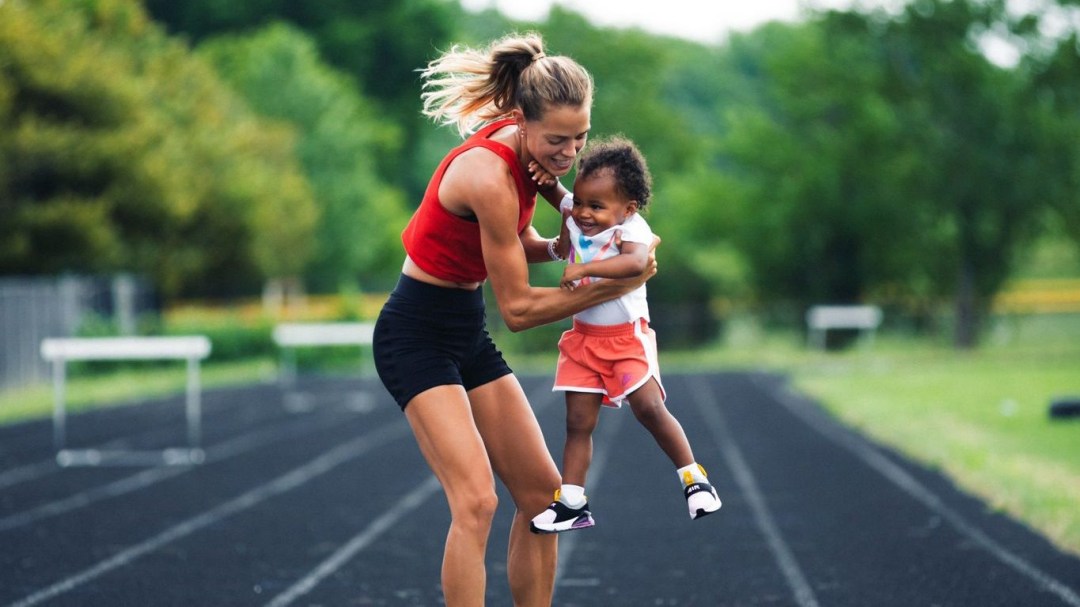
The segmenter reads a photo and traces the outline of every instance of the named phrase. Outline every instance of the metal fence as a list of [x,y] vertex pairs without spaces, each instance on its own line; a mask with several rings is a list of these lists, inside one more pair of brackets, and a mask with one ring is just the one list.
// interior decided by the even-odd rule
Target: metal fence
[[112,323],[112,329],[121,334],[134,334],[137,317],[154,307],[152,292],[143,282],[129,275],[119,275],[111,277],[89,277],[81,276],[0,278],[0,390],[47,380],[49,370],[39,351],[41,340],[47,337],[69,337],[77,334],[89,318],[100,318]]

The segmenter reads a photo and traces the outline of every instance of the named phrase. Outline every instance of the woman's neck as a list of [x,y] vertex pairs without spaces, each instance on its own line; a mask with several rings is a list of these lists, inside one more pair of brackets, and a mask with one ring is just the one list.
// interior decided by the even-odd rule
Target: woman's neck
[[505,145],[514,151],[520,165],[523,170],[527,170],[529,163],[533,158],[529,153],[527,147],[523,138],[519,136],[519,132],[518,127],[514,124],[510,124],[492,133],[490,139],[496,141]]

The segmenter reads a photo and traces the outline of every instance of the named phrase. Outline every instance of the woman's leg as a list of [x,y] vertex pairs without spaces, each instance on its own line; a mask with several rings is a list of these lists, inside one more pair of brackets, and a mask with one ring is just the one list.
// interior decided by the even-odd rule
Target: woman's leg
[[563,456],[563,483],[584,487],[593,452],[593,443],[592,436],[598,421],[601,405],[602,395],[596,393],[566,392],[566,439]]
[[486,581],[485,562],[486,545],[497,503],[492,471],[481,435],[477,429],[468,397],[461,386],[446,385],[426,390],[411,400],[404,410],[422,453],[445,491],[451,512],[451,524],[446,540],[441,576],[445,602],[448,607],[484,605]]
[[469,391],[476,423],[488,452],[493,469],[507,487],[515,503],[516,509],[509,540],[507,566],[510,587],[516,607],[546,607],[551,604],[557,557],[557,541],[554,536],[533,534],[529,530],[530,518],[547,507],[554,491],[560,484],[560,476],[548,449],[535,416],[516,377],[510,374]]
[[677,468],[692,464],[695,460],[688,440],[681,425],[665,406],[661,390],[654,377],[647,382],[640,388],[627,397],[635,417],[653,436],[657,443]]

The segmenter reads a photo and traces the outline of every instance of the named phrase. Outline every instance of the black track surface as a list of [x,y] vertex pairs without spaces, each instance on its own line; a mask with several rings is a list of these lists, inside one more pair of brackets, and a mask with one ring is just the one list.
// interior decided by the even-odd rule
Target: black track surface
[[[440,605],[439,570],[448,510],[396,406],[373,379],[308,378],[288,392],[270,384],[203,393],[205,463],[195,466],[58,468],[53,459],[49,421],[0,427],[0,606],[61,605],[69,606]],[[602,412],[588,490],[597,527],[562,535],[555,604],[566,606],[1061,606],[1080,607],[1080,559],[1057,550],[1036,533],[956,490],[950,482],[835,424],[811,401],[789,391],[780,377],[763,374],[669,375],[665,379],[669,402],[725,503],[719,513],[691,522],[673,468],[628,410]],[[183,403],[180,397],[105,409],[69,417],[69,446],[147,449],[184,444]],[[509,497],[503,494],[488,554],[488,605],[511,605],[505,574],[505,543],[511,514]],[[550,378],[522,378],[557,462],[563,445],[562,397],[550,392]]]

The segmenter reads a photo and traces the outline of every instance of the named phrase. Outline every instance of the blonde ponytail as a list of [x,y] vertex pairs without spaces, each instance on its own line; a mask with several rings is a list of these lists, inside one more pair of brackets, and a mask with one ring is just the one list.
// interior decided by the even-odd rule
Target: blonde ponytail
[[512,34],[494,42],[485,51],[455,46],[432,61],[420,72],[423,82],[423,113],[441,125],[454,125],[462,136],[468,135],[487,123],[506,116],[515,108],[521,109],[527,120],[539,120],[546,106],[579,106],[592,104],[592,78],[585,69],[568,57],[546,55],[540,34],[529,33],[524,35]]

